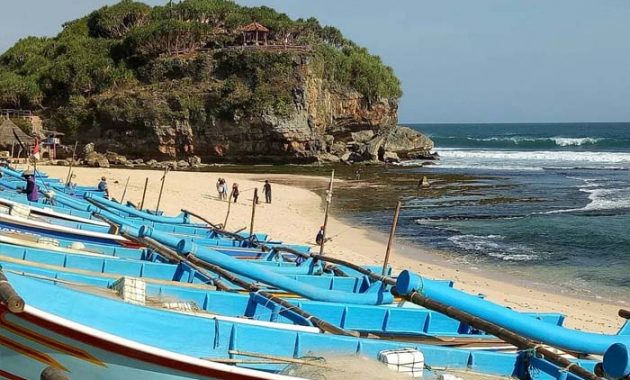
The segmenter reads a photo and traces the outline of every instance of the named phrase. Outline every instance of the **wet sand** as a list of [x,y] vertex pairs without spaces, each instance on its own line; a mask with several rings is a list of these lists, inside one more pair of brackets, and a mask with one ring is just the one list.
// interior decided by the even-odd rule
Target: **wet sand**
[[[322,197],[328,182],[327,177],[280,174],[205,172],[176,171],[168,173],[160,205],[160,209],[171,215],[179,213],[181,209],[190,209],[216,223],[224,223],[228,204],[219,200],[215,185],[218,177],[226,178],[229,189],[235,181],[239,184],[241,195],[237,203],[232,205],[227,225],[228,231],[249,227],[252,207],[253,189],[258,188],[261,202],[256,209],[255,231],[268,233],[275,239],[298,244],[314,244],[314,238],[324,218],[324,204]],[[568,316],[565,325],[574,328],[598,332],[615,333],[625,322],[617,316],[618,309],[624,306],[561,294],[555,289],[545,289],[545,285],[529,286],[521,280],[513,279],[506,275],[469,268],[461,268],[445,263],[440,253],[422,247],[396,242],[390,262],[396,273],[403,269],[410,269],[430,278],[454,280],[455,287],[474,294],[483,293],[490,300],[518,310],[545,312],[559,312]],[[346,219],[343,211],[337,211],[329,218],[328,235],[334,238],[326,244],[326,254],[365,264],[382,264],[387,238],[385,234],[352,224]],[[144,207],[155,208],[157,201],[163,172],[155,170],[74,168],[75,182],[82,185],[96,185],[103,174],[107,177],[112,196],[120,200],[126,180],[130,179],[125,199],[139,205],[146,177],[150,179]],[[266,178],[272,183],[272,204],[265,204],[261,189]],[[52,176],[66,178],[68,167],[48,166],[42,169]]]

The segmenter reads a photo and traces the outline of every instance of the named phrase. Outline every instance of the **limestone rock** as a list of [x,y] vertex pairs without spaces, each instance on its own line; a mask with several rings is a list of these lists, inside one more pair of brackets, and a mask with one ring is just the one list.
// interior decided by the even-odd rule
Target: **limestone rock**
[[325,152],[323,153],[322,153],[317,156],[318,162],[323,163],[338,163],[341,161],[340,157],[330,153]]
[[158,162],[156,165],[156,167],[164,169],[169,168],[173,169],[177,168],[178,163],[176,162],[178,161],[161,161],[163,162]]
[[157,167],[158,161],[154,159],[152,159],[146,162],[147,167],[148,166],[152,168],[153,168]]
[[94,152],[95,150],[95,144],[93,143],[87,143],[83,148],[83,152],[86,156],[90,153]]
[[188,158],[188,162],[190,165],[191,166],[199,166],[202,162],[201,158],[198,156],[192,156]]
[[356,132],[352,132],[351,135],[353,141],[360,143],[366,143],[371,140],[374,136],[375,135],[373,130],[369,129],[365,130],[363,130]]
[[383,155],[383,161],[391,163],[392,162],[399,162],[400,160],[400,159],[397,153],[393,152],[386,151]]
[[355,153],[351,152],[345,152],[340,158],[341,161],[346,162],[350,161],[350,157]]
[[430,151],[424,150],[418,150],[420,151],[416,151],[408,152],[406,155],[408,159],[423,160],[439,160],[440,158],[439,154],[437,153],[431,153]]
[[379,153],[383,144],[385,140],[385,136],[376,136],[366,144],[363,150],[363,156],[365,160],[372,161],[379,161]]
[[181,160],[177,162],[176,167],[179,169],[185,169],[190,167],[190,165],[187,161],[183,160]]
[[384,151],[389,152],[394,152],[402,155],[406,157],[408,152],[429,152],[433,149],[434,145],[431,139],[417,131],[407,127],[397,126],[390,131],[385,140],[383,146]]
[[85,160],[86,165],[94,167],[109,168],[110,166],[109,162],[104,154],[93,151],[87,154]]
[[125,156],[117,154],[117,153],[109,151],[105,152],[105,156],[110,163],[116,165],[123,165],[127,162],[127,158]]

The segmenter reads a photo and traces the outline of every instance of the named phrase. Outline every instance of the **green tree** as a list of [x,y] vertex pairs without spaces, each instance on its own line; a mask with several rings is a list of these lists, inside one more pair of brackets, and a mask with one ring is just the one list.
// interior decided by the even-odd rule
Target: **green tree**
[[88,18],[88,25],[91,35],[97,37],[121,39],[131,30],[135,27],[145,24],[148,20],[148,16],[151,10],[146,4],[129,0],[123,0],[116,5],[104,7],[92,13]]
[[34,78],[32,77],[24,77],[12,72],[4,71],[0,71],[0,106],[8,108],[24,108],[41,106],[42,98],[42,94]]

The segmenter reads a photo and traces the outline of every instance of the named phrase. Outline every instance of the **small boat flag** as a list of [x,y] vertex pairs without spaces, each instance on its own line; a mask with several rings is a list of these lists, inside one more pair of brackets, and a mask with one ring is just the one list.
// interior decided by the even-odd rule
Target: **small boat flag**
[[32,155],[34,159],[39,160],[40,158],[40,142],[38,138],[35,138],[35,144],[33,147],[32,151]]

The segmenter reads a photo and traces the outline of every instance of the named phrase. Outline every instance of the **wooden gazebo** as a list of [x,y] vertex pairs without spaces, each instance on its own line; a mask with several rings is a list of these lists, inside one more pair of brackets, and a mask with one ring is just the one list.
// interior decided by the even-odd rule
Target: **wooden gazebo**
[[4,148],[6,150],[10,150],[12,157],[14,152],[15,147],[19,147],[22,143],[25,147],[29,147],[34,145],[35,139],[27,134],[23,131],[14,123],[9,119],[5,119],[0,126],[0,148]]
[[243,36],[243,45],[267,45],[268,39],[269,29],[257,22],[253,22],[241,28]]

